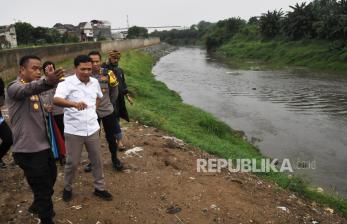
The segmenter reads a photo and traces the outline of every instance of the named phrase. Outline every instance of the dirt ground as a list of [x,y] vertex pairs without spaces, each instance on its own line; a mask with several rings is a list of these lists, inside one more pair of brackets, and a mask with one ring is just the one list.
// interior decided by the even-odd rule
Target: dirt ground
[[[103,201],[93,195],[92,177],[91,173],[84,173],[82,165],[87,163],[87,153],[83,154],[80,167],[77,173],[73,190],[73,200],[67,204],[62,200],[63,178],[63,168],[58,164],[58,178],[55,186],[54,203],[56,223],[67,224],[75,223],[92,224],[154,223],[183,224],[226,223],[226,224],[243,223],[275,224],[279,223],[290,224],[347,223],[346,219],[327,208],[302,198],[292,192],[281,189],[274,184],[266,182],[253,175],[244,173],[230,173],[226,171],[219,173],[197,173],[196,168],[196,159],[214,157],[208,154],[174,139],[167,138],[165,133],[154,128],[148,127],[135,122],[124,125],[125,141],[129,149],[139,147],[144,150],[131,154],[120,153],[120,158],[126,165],[127,169],[123,172],[116,172],[111,169],[111,163],[107,146],[102,133],[101,148],[104,164],[104,171],[107,188],[114,196],[113,201]],[[17,167],[11,166],[6,169],[0,171],[0,223],[39,223],[38,219],[27,212],[32,200],[32,194],[25,180],[22,171]],[[10,164],[11,158],[6,156],[5,161]],[[172,215],[167,211],[177,211]]]

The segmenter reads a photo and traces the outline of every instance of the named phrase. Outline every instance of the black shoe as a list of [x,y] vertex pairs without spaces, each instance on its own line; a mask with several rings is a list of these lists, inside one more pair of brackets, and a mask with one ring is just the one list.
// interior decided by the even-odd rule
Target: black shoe
[[66,203],[67,202],[71,201],[72,197],[72,191],[73,190],[69,191],[64,188],[63,193],[63,199]]
[[112,196],[109,192],[105,190],[101,191],[102,190],[95,189],[94,194],[95,195],[107,201],[111,201],[112,200]]
[[116,159],[113,163],[113,169],[116,171],[123,171],[124,169],[123,163],[118,159]]
[[54,224],[52,217],[49,217],[45,218],[41,218],[40,220],[42,224]]
[[[39,213],[39,211],[37,207],[33,204],[28,208],[28,212],[34,214],[34,215],[38,215]],[[55,217],[56,214],[53,210],[52,215],[52,217]]]
[[38,208],[33,204],[28,208],[28,212],[36,215],[39,213]]
[[8,167],[7,166],[1,158],[0,160],[0,169],[4,169]]
[[92,170],[92,164],[91,163],[87,164],[84,168],[84,172],[91,172]]

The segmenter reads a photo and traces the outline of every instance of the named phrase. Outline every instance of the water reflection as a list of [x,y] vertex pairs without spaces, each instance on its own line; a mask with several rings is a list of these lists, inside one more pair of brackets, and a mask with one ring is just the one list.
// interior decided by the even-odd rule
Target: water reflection
[[316,161],[317,169],[313,170],[297,170],[298,174],[306,176],[310,180],[321,186],[335,188],[343,195],[347,195],[347,175],[345,171],[347,162],[347,76],[318,73],[312,73],[303,69],[299,69],[284,71],[249,71],[232,69],[209,55],[204,50],[193,48],[182,48],[161,59],[158,64],[154,67],[153,71],[157,79],[166,83],[169,88],[179,93],[185,102],[199,107],[211,113],[228,124],[234,129],[243,130],[251,141],[257,139],[254,142],[265,155],[275,158],[289,158],[293,161]]

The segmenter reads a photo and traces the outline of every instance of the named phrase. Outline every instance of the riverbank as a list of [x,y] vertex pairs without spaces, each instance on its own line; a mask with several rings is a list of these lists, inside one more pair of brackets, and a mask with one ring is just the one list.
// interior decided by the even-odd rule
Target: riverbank
[[[163,83],[156,81],[150,71],[149,66],[153,64],[151,57],[147,55],[136,56],[131,51],[126,57],[136,61],[142,62],[142,66],[149,67],[145,71],[144,68],[131,66],[132,70],[128,70],[132,75],[128,77],[129,84],[133,89],[132,91],[137,99],[137,104],[131,108],[131,114],[145,124],[152,125],[168,132],[208,152],[224,158],[262,158],[262,156],[254,146],[244,141],[238,132],[232,130],[225,124],[217,120],[209,114],[197,108],[184,104],[178,94],[168,89]],[[294,177],[275,173],[268,173],[266,174],[261,174],[262,177],[275,182],[280,186],[297,192],[319,202],[327,204],[342,212],[347,213],[347,204],[345,200],[334,197],[318,192],[302,180]],[[125,58],[123,62],[130,61]],[[124,67],[128,66],[125,62]]]
[[[196,159],[221,157],[226,158],[263,158],[255,147],[243,140],[239,132],[233,131],[226,125],[200,109],[184,104],[178,94],[168,89],[163,83],[156,81],[151,71],[155,59],[150,55],[137,51],[123,53],[121,63],[125,71],[129,88],[135,99],[135,104],[128,107],[131,117],[144,125],[136,123],[124,124],[127,146],[131,148],[140,147],[144,150],[131,156],[121,153],[122,160],[127,164],[128,172],[117,174],[110,170],[111,166],[104,138],[102,141],[102,147],[106,180],[111,191],[115,196],[115,200],[110,203],[100,201],[91,196],[91,175],[86,176],[81,168],[76,176],[76,196],[71,203],[65,204],[61,199],[63,169],[59,167],[59,176],[54,195],[58,223],[136,223],[282,223],[343,223],[347,221],[338,214],[347,210],[346,202],[309,189],[300,179],[272,173],[259,177],[245,173],[232,174],[224,170],[220,173],[208,174],[196,173]],[[18,167],[6,172],[1,170],[0,193],[0,205],[2,206],[0,218],[15,223],[23,223],[29,220],[36,223],[26,212],[30,202],[30,192]],[[183,210],[175,215],[165,213],[167,209],[174,205]],[[172,138],[166,138],[172,135],[184,140],[184,144]],[[318,204],[309,200],[302,195],[320,202]],[[86,154],[81,161],[86,164]],[[61,63],[69,66],[72,61]],[[272,181],[263,180],[266,178]]]
[[315,71],[325,71],[337,73],[342,73],[346,74],[347,70],[347,48],[335,45],[331,42],[325,41],[311,40],[293,41],[277,40],[265,41],[255,38],[249,38],[241,35],[237,35],[227,43],[218,48],[217,51],[218,55],[225,57],[234,65],[243,68],[248,68],[252,67],[256,64],[262,68],[260,69],[281,69],[291,67],[309,68]]
[[[108,224],[147,223],[160,224],[164,223],[191,224],[209,224],[213,223],[226,224],[252,223],[267,224],[330,223],[328,224],[346,223],[347,220],[327,207],[312,202],[288,190],[284,190],[272,182],[265,181],[255,175],[244,173],[231,173],[224,170],[220,173],[196,173],[196,159],[205,158],[211,159],[216,157],[171,136],[159,129],[135,122],[123,123],[123,127],[127,147],[134,150],[119,154],[127,169],[123,172],[113,172],[104,133],[101,134],[101,149],[104,166],[105,179],[108,190],[113,194],[114,198],[110,203],[93,196],[92,177],[91,173],[84,173],[82,165],[88,164],[87,153],[83,151],[81,160],[82,164],[76,173],[73,198],[71,202],[65,203],[61,198],[63,186],[63,168],[58,164],[58,176],[53,197],[56,215],[55,224]],[[5,170],[0,170],[0,223],[18,224],[20,223],[37,224],[38,220],[27,212],[31,202],[31,192],[19,167],[12,167]],[[9,162],[10,158],[6,156],[6,161]]]

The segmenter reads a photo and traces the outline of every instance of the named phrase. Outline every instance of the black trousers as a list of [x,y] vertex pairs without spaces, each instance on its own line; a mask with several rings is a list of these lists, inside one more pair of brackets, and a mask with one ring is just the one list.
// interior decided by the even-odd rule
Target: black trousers
[[12,134],[11,130],[5,121],[3,121],[3,122],[0,126],[0,137],[2,141],[1,145],[0,146],[0,158],[1,160],[4,156],[9,150],[13,143]]
[[40,219],[44,219],[51,218],[53,214],[53,209],[52,196],[54,192],[53,188],[56,180],[57,174],[57,169],[54,158],[50,149],[34,153],[12,153],[15,161],[23,171],[28,183],[29,184],[34,195],[34,200],[32,205],[37,209],[38,213]]
[[114,113],[111,114],[101,118],[98,119],[99,124],[101,119],[103,126],[105,134],[106,139],[108,143],[109,150],[111,154],[111,158],[113,163],[115,163],[117,158],[117,154],[118,148],[117,146],[115,133],[116,131],[116,117]]

